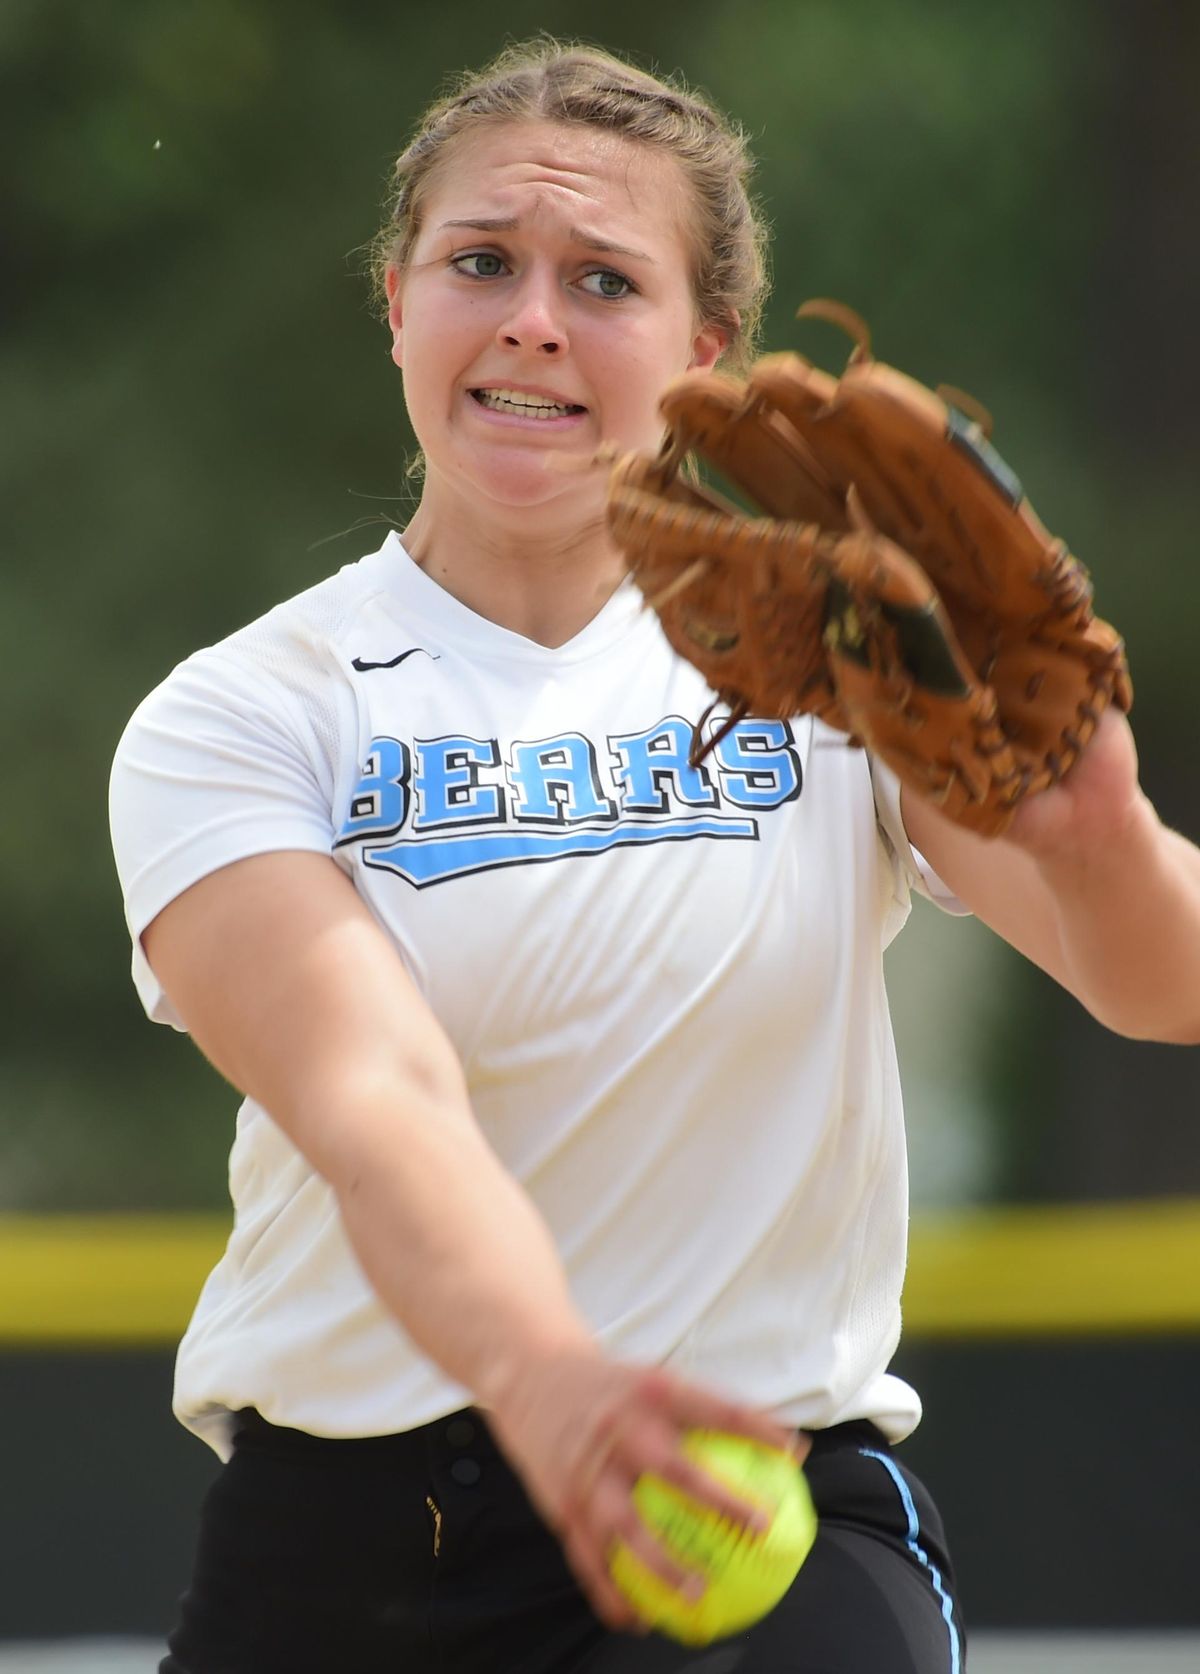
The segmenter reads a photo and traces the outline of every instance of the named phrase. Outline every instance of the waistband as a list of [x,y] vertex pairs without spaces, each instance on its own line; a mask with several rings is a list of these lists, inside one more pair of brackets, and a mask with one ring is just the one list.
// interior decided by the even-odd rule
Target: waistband
[[[418,1454],[428,1457],[429,1453],[454,1452],[466,1447],[503,1456],[482,1410],[468,1407],[407,1431],[367,1437],[327,1437],[270,1423],[251,1407],[233,1414],[233,1447],[268,1441],[282,1450],[324,1454],[328,1457],[405,1458]],[[822,1429],[801,1432],[809,1437],[813,1456],[845,1447],[868,1446],[889,1453],[892,1445],[873,1422],[859,1418]]]

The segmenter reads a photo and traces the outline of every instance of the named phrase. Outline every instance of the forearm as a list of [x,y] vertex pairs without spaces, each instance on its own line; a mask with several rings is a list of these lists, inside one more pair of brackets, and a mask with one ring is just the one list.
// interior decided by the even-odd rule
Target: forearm
[[468,1109],[435,1092],[409,1086],[358,1104],[343,1125],[343,1138],[330,1171],[348,1237],[372,1286],[415,1344],[485,1406],[498,1404],[521,1366],[531,1355],[565,1350],[586,1354],[600,1352],[570,1297],[564,1270],[546,1225],[527,1194],[492,1152]]
[[1200,1043],[1200,849],[1164,827],[1138,784],[1136,751],[1127,720],[1110,706],[1085,753],[1060,784],[1023,801],[1006,836],[988,841],[956,824],[918,797],[904,795],[903,814],[909,837],[942,878],[976,916],[1068,989],[1107,1027],[1127,1036],[1177,1043]]
[[1140,797],[1123,834],[1088,853],[1039,859],[1038,866],[1052,900],[1068,985],[1101,1022],[1121,1033],[1135,1037],[1182,1043],[1200,1043],[1200,850],[1184,838],[1162,826],[1150,802]]

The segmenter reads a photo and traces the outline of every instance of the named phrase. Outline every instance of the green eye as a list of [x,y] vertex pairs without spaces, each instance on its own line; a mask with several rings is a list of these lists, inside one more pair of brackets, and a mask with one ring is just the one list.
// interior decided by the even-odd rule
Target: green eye
[[499,256],[492,252],[475,252],[455,258],[454,265],[472,277],[485,278],[497,277],[502,272],[504,264]]
[[596,270],[584,276],[585,280],[595,282],[590,294],[610,299],[617,299],[631,293],[633,289],[631,282],[615,270]]

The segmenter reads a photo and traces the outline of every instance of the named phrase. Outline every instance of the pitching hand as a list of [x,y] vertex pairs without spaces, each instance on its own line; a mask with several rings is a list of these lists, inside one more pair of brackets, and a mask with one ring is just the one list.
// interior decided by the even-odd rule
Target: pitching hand
[[645,1631],[643,1622],[609,1577],[609,1555],[620,1540],[670,1586],[685,1590],[696,1583],[649,1532],[631,1498],[637,1478],[650,1471],[739,1524],[762,1527],[757,1511],[683,1455],[679,1444],[685,1429],[708,1428],[733,1432],[794,1453],[799,1463],[809,1444],[755,1410],[686,1383],[664,1371],[615,1362],[573,1350],[531,1366],[488,1420],[543,1517],[561,1540],[566,1558],[597,1616],[612,1629]]

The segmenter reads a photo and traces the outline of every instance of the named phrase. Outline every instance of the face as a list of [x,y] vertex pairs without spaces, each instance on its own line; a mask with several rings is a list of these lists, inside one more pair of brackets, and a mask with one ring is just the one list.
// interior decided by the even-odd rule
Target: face
[[426,492],[442,487],[505,507],[593,497],[595,483],[554,469],[551,455],[589,453],[603,441],[641,450],[656,448],[663,430],[656,402],[667,382],[691,366],[711,366],[724,344],[719,331],[698,327],[692,292],[686,228],[691,193],[674,159],[591,127],[524,122],[479,132],[459,142],[441,169],[422,208],[422,228],[403,274],[388,275],[394,361],[403,369],[407,409],[427,461]]

